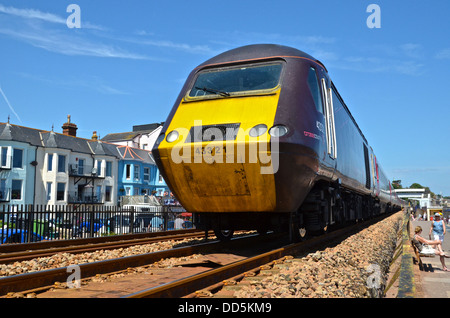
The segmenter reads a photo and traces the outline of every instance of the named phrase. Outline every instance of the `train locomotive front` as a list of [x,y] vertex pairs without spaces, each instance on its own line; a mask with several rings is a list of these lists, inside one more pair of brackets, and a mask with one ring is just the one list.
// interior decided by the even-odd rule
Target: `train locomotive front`
[[[342,180],[349,180],[350,190],[355,190],[361,196],[369,195],[373,188],[361,186],[366,180],[359,181],[358,177],[339,175],[337,159],[337,137],[333,111],[328,100],[328,90],[332,85],[324,65],[309,55],[296,49],[277,45],[252,45],[235,49],[219,55],[198,66],[189,76],[165,124],[152,152],[159,169],[168,185],[183,206],[189,211],[194,213],[197,228],[212,229],[222,238],[227,238],[233,230],[254,229],[261,231],[272,229],[294,228],[298,230],[326,228],[328,224],[346,217],[333,215],[331,207],[339,208],[340,214],[350,214],[351,210],[339,202]],[[356,162],[365,174],[370,173],[365,158]]]

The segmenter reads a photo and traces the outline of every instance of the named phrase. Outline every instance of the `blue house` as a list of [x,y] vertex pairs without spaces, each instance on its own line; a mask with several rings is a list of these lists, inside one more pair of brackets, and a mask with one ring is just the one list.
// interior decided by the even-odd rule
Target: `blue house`
[[116,146],[122,158],[119,162],[118,173],[118,182],[119,196],[128,196],[149,195],[153,193],[157,196],[163,196],[169,189],[159,172],[150,151],[126,146]]

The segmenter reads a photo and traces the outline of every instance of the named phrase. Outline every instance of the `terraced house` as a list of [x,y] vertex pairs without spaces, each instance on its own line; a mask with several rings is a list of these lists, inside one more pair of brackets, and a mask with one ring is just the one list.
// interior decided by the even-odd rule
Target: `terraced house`
[[137,193],[142,194],[150,193],[153,189],[152,185],[158,174],[156,166],[149,151],[116,145],[98,140],[95,131],[92,139],[87,139],[76,137],[77,126],[73,124],[68,115],[68,120],[63,126],[63,134],[4,123],[0,123],[0,205],[20,205],[24,204],[45,205],[97,205],[114,206],[118,204],[119,190],[124,188],[124,183],[119,184],[119,170],[123,181],[123,173],[129,170],[134,176],[127,181],[133,180],[131,194]]
[[[31,131],[22,127],[5,124],[0,124],[0,204],[4,203],[17,204],[34,204],[34,194],[35,172],[37,163],[36,159],[37,149],[35,142],[38,141],[37,136]],[[31,142],[25,142],[25,140],[31,140]]]

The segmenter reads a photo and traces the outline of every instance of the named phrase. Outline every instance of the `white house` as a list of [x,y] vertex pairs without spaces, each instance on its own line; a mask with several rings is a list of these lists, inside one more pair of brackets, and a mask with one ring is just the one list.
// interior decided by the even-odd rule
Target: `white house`
[[39,134],[34,131],[29,131],[23,127],[9,124],[11,123],[0,123],[0,206],[5,205],[26,205],[34,203],[34,184],[36,167],[37,163],[36,158],[36,145],[39,141]]
[[101,139],[103,141],[125,146],[142,149],[146,150],[151,151],[163,127],[164,123],[153,123],[153,124],[133,126],[133,131],[131,132],[117,133],[109,134]]
[[91,140],[76,137],[77,126],[70,122],[70,115],[67,122],[63,126],[63,134],[8,124],[0,124],[0,204],[71,205],[92,204],[112,206],[117,205],[117,183],[118,163],[121,158],[116,145],[104,143],[95,139]]
[[[38,148],[37,155],[37,161],[43,163],[39,167],[36,179],[36,204],[64,205],[99,204],[113,207],[117,202],[117,175],[119,155],[114,145],[106,144],[96,140],[90,140],[76,137],[75,130],[68,129],[62,135],[54,132],[41,132],[43,147]],[[69,120],[65,125],[70,124]]]

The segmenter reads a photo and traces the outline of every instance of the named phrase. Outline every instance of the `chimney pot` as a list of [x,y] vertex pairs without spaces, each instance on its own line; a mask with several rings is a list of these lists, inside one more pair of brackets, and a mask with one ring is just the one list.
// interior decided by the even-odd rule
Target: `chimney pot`
[[67,122],[62,126],[64,135],[76,137],[76,135],[77,129],[78,129],[76,124],[71,123],[71,115],[68,115],[67,118]]

